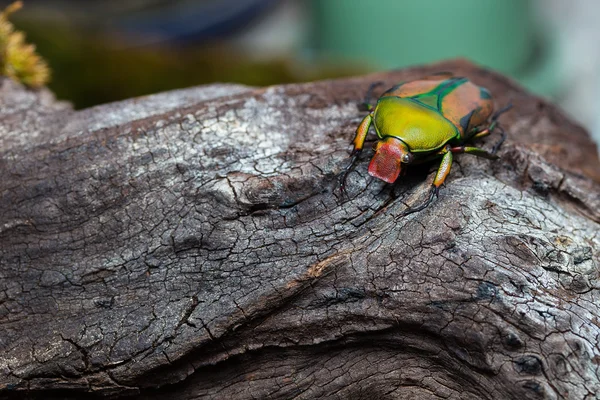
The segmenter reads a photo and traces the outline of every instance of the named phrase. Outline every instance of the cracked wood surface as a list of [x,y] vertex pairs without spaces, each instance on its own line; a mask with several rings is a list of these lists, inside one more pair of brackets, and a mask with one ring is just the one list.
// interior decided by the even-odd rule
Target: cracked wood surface
[[[222,398],[539,399],[594,399],[600,391],[600,259],[600,163],[590,136],[553,106],[529,94],[504,77],[458,60],[440,64],[356,78],[257,89],[235,85],[216,85],[177,91],[74,111],[45,91],[31,92],[3,79],[0,93],[0,398],[78,398],[82,396],[160,399]],[[363,115],[356,107],[370,83],[382,79],[386,86],[439,71],[452,71],[492,90],[498,108],[512,100],[514,109],[500,118],[509,135],[496,162],[459,155],[438,199],[423,212],[397,218],[406,207],[425,198],[436,166],[417,167],[393,186],[367,176],[368,149],[348,179],[349,198],[340,197],[336,176],[347,165],[351,138]],[[490,148],[496,136],[478,142]]]

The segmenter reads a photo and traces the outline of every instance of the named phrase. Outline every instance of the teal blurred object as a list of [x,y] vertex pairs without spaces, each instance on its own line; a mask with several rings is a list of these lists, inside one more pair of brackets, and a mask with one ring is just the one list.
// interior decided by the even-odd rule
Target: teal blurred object
[[314,32],[314,45],[319,55],[366,63],[375,69],[389,69],[427,63],[449,58],[464,57],[482,65],[490,67],[515,78],[530,89],[540,94],[551,96],[557,89],[558,66],[554,44],[549,41],[536,23],[531,2],[527,0],[417,0],[381,0],[375,1],[353,0],[313,0],[312,5],[315,19]]

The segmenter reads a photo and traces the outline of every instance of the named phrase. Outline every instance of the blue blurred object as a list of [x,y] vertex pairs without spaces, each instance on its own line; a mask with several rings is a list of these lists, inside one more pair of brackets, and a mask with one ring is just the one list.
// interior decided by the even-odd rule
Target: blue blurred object
[[188,0],[186,1],[167,1],[161,6],[138,10],[118,16],[112,25],[122,32],[134,34],[136,38],[146,37],[148,41],[173,42],[183,42],[192,41],[196,42],[228,36],[246,27],[271,7],[280,0],[224,0],[194,1]]
[[127,45],[187,42],[199,42],[226,37],[242,30],[255,22],[281,0],[121,0],[117,1],[97,0],[27,0],[27,11],[36,10],[38,15],[53,18],[61,16],[72,24],[107,32],[125,34]]

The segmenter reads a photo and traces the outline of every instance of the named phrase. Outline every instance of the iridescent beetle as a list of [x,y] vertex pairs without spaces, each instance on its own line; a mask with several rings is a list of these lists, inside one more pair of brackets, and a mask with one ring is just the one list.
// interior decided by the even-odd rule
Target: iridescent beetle
[[[401,171],[403,163],[407,164],[427,161],[441,157],[441,162],[433,183],[428,199],[421,205],[407,209],[403,215],[422,210],[432,202],[450,171],[454,153],[466,153],[489,159],[497,159],[496,153],[505,138],[505,133],[497,123],[498,116],[509,109],[510,105],[493,114],[493,101],[489,91],[470,82],[467,78],[457,77],[434,76],[398,84],[382,94],[374,108],[367,103],[372,90],[379,82],[370,86],[365,103],[369,113],[358,126],[353,144],[352,160],[343,174],[341,184],[343,192],[346,178],[362,150],[370,125],[373,124],[379,139],[374,147],[375,153],[369,165],[368,174],[389,183],[395,182]],[[464,146],[466,141],[489,135],[496,127],[501,131],[502,137],[491,151],[476,147]],[[482,129],[488,119],[490,119],[489,127]]]

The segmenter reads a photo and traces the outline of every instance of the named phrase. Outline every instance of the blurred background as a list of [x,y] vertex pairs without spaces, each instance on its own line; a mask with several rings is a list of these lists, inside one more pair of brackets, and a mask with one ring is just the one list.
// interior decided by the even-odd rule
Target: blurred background
[[[53,72],[50,87],[60,99],[71,101],[78,108],[166,90],[214,82],[236,82],[258,86],[346,76],[431,62],[447,58],[464,57],[509,75],[533,92],[553,100],[591,131],[596,140],[600,142],[600,27],[600,0],[376,0],[26,0],[25,7],[11,18],[48,62]],[[12,1],[0,1],[3,8]]]

